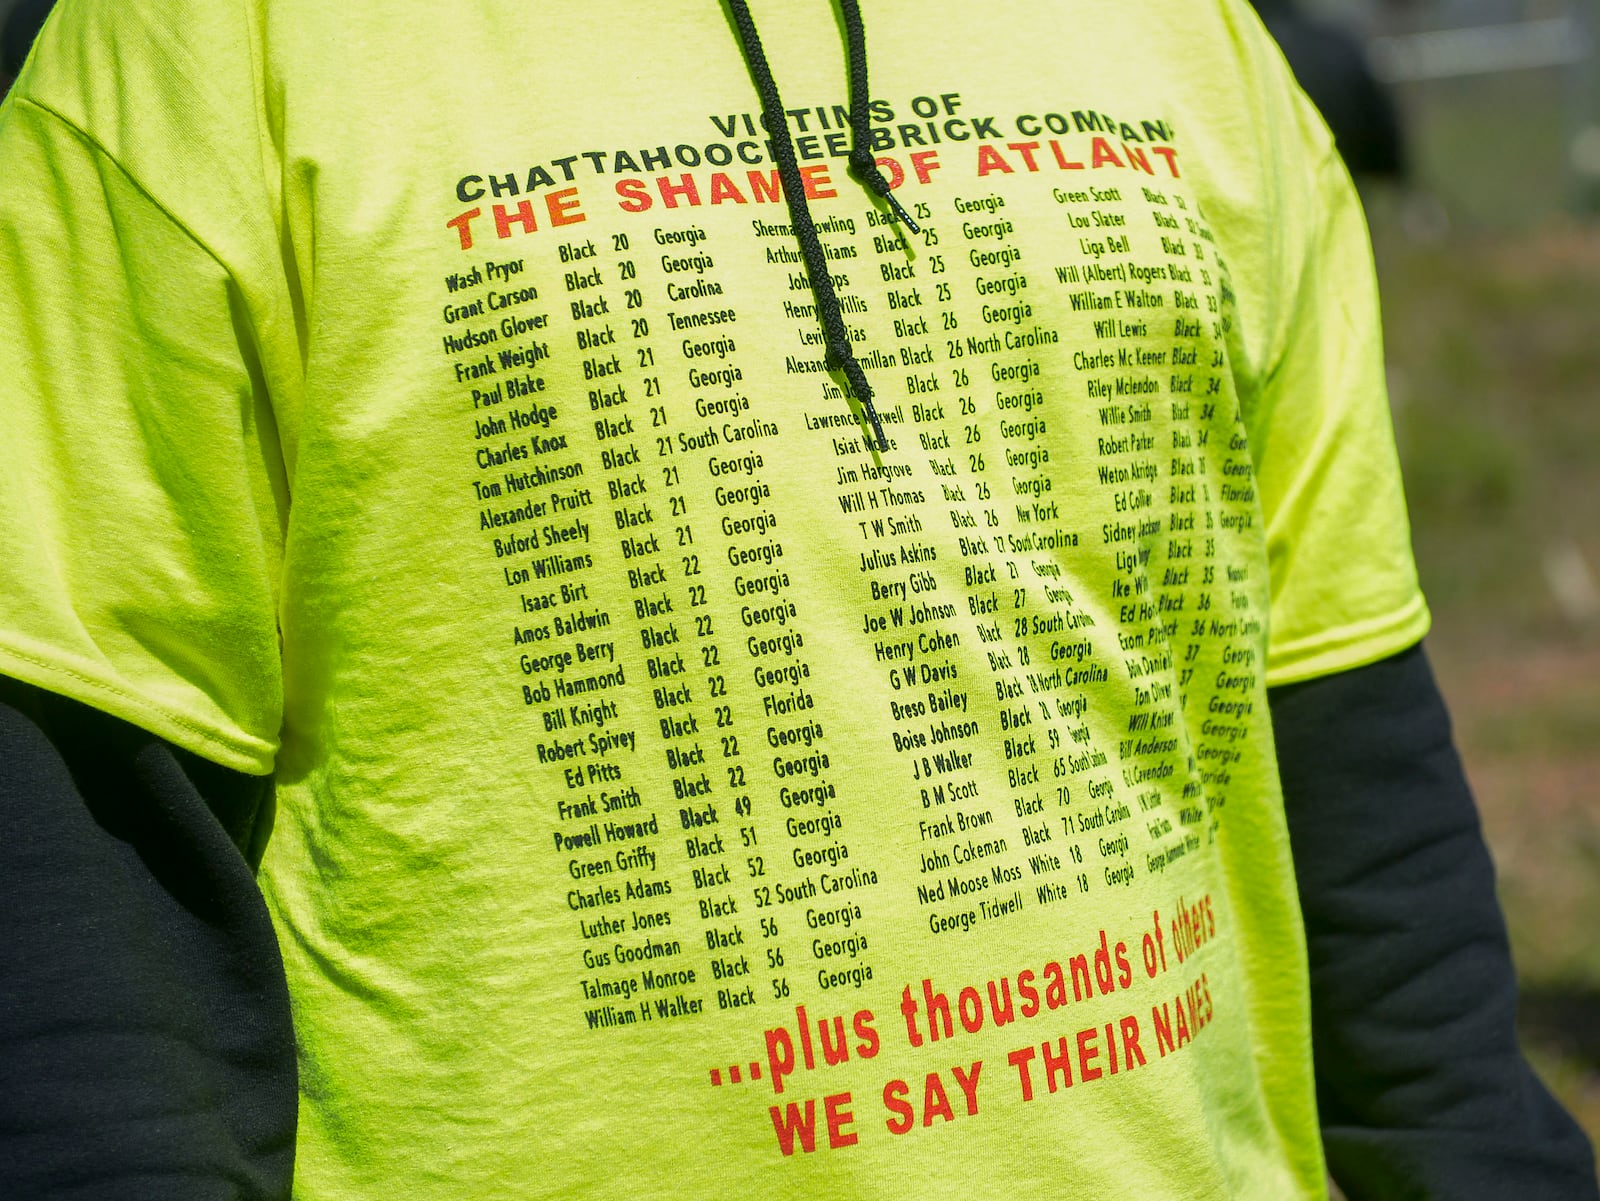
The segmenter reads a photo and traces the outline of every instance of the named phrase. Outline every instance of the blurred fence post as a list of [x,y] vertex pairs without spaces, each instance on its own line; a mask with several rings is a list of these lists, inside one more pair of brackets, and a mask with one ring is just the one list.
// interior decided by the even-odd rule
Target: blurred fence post
[[1580,214],[1600,214],[1600,49],[1600,0],[1572,0],[1572,20],[1583,33],[1589,53],[1571,63],[1568,70],[1566,150],[1573,208]]

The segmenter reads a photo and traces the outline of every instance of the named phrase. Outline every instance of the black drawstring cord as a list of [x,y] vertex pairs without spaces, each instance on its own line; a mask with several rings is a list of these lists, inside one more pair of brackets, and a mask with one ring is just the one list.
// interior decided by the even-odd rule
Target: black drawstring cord
[[[745,0],[726,0],[740,36],[744,55],[759,95],[793,228],[801,249],[825,338],[827,366],[844,374],[871,425],[880,452],[889,448],[865,373],[854,356],[823,248],[808,206],[781,98]],[[874,192],[887,198],[895,211],[913,230],[917,228],[896,200],[889,196],[889,185],[871,156],[864,39],[858,6],[851,0],[843,0],[850,59],[851,117],[853,149],[849,159],[852,173]],[[863,157],[868,168],[859,165]]]
[[848,159],[851,172],[857,181],[885,200],[897,216],[913,233],[920,232],[920,227],[893,194],[889,182],[877,165],[871,147],[869,120],[870,100],[863,24],[857,0],[839,0],[846,30],[849,83],[849,108],[852,137],[852,149]]

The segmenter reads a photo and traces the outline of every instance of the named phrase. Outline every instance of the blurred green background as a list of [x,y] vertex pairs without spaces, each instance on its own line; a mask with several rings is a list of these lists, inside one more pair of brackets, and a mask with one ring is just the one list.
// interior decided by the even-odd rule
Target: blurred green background
[[1409,149],[1410,170],[1403,182],[1363,183],[1384,301],[1389,382],[1420,570],[1436,618],[1429,648],[1455,717],[1458,739],[1483,810],[1523,985],[1523,1041],[1546,1080],[1600,1141],[1600,548],[1600,61],[1595,48],[1600,0],[1306,0],[1302,6],[1358,34],[1399,105]]

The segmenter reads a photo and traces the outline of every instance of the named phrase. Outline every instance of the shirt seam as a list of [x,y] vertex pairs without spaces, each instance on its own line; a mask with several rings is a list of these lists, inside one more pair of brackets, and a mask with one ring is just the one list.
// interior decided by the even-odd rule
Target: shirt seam
[[165,203],[130,169],[96,137],[71,118],[47,103],[28,95],[18,95],[12,98],[20,106],[25,106],[38,111],[54,121],[94,151],[96,155],[114,167],[118,173],[217,265],[231,282],[234,278],[233,272],[213,247],[186,221],[173,209]]
[[[230,751],[238,762],[247,762],[257,770],[254,774],[270,775],[273,769],[271,752],[264,754],[265,745],[253,748],[239,740],[101,676],[86,673],[64,663],[43,658],[20,649],[10,636],[0,639],[0,659],[10,658],[37,669],[41,676],[60,676],[76,682],[87,692],[105,694],[124,701],[131,712],[152,714],[176,727],[193,735],[207,746]],[[27,681],[48,691],[55,691],[44,678]],[[83,701],[94,708],[100,708],[84,695],[72,698]]]

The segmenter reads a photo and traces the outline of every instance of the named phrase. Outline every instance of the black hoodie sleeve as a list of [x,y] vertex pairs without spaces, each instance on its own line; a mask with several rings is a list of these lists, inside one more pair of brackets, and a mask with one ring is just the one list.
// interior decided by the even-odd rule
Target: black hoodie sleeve
[[102,713],[13,681],[0,678],[0,1196],[10,1201],[263,1201],[289,1197],[297,1106],[294,1048],[282,962],[252,868],[270,823],[270,782],[225,770]]
[[1535,1077],[1515,1041],[1516,985],[1490,859],[1481,835],[1476,808],[1452,742],[1449,719],[1424,653],[1419,647],[1371,666],[1272,691],[1270,700],[1310,958],[1314,1050],[1322,1125],[1330,1170],[1352,1201],[1595,1201],[1595,1164],[1586,1137]]

